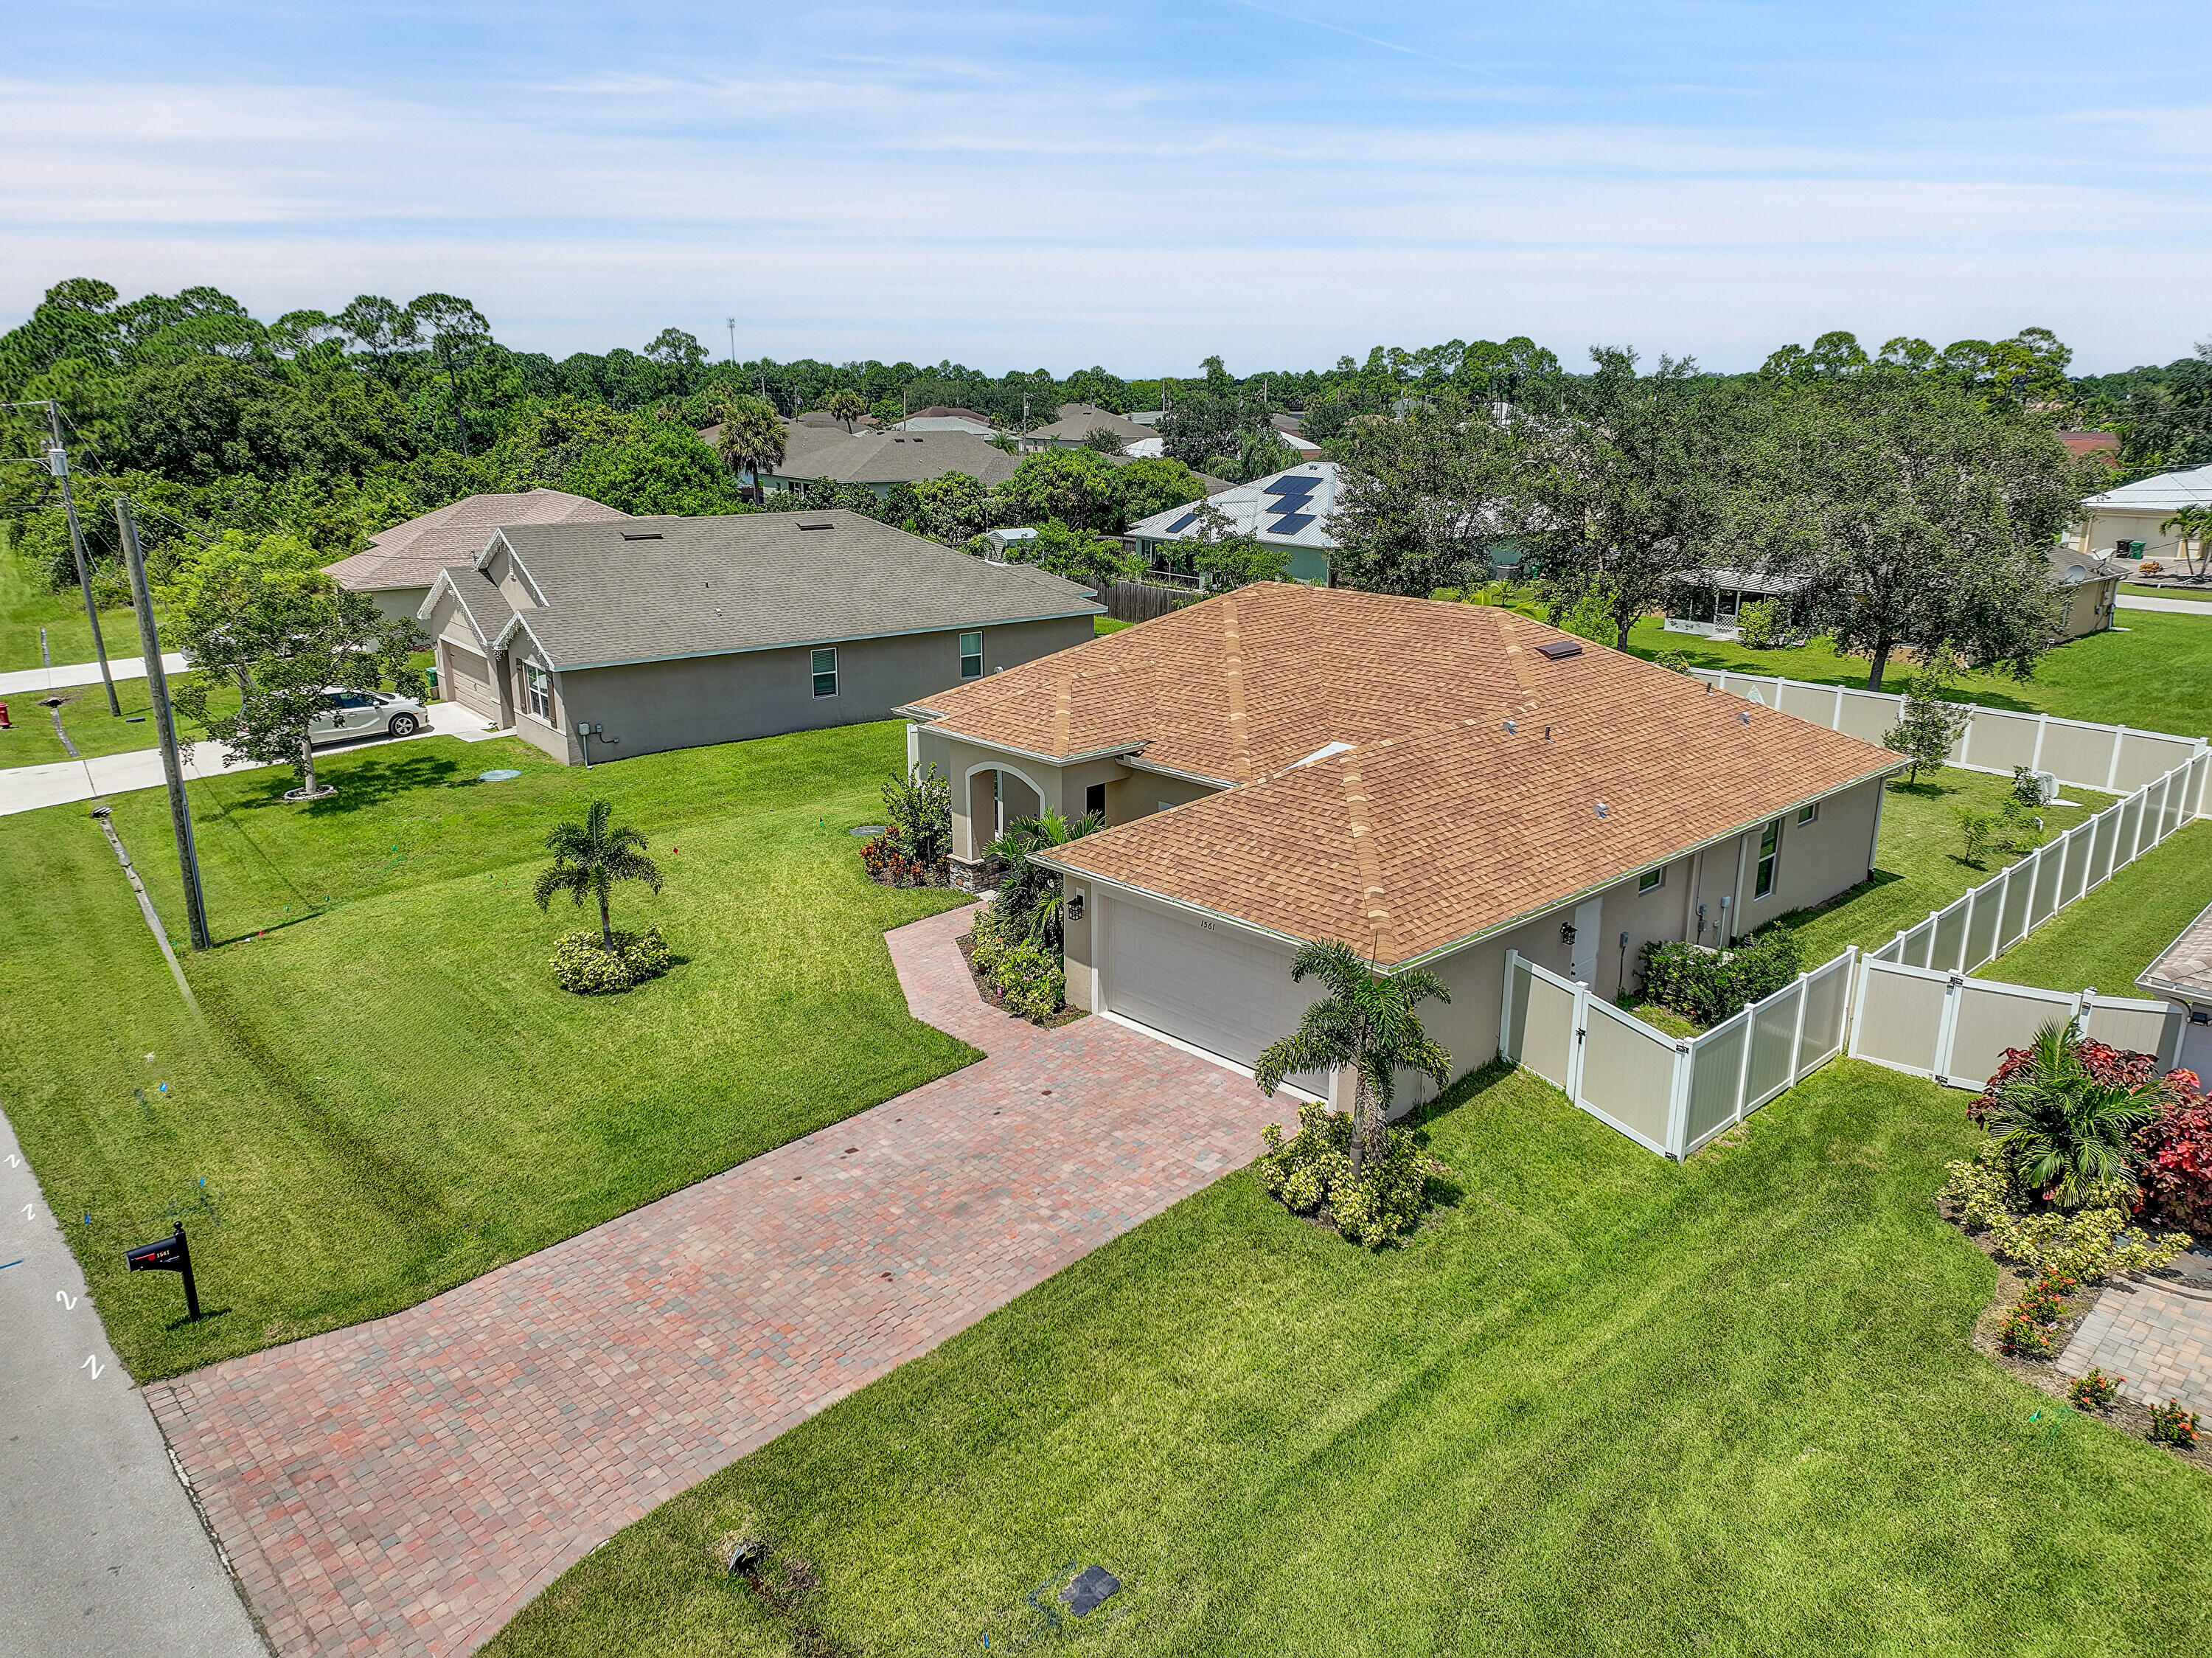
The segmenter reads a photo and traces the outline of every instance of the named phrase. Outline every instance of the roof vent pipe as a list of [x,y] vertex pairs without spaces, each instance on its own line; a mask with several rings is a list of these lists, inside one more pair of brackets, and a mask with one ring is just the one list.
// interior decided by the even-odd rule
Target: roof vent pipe
[[1603,802],[1595,803],[1595,812],[1597,818],[1603,819],[1607,816],[1607,808]]
[[1751,716],[1747,710],[1739,710],[1738,716],[1740,722],[1747,725],[1750,723]]
[[1544,740],[1548,744],[1552,739],[1552,727],[1548,724],[1545,727]]
[[1513,719],[1508,718],[1504,722],[1504,730],[1509,735],[1517,734],[1517,724]]

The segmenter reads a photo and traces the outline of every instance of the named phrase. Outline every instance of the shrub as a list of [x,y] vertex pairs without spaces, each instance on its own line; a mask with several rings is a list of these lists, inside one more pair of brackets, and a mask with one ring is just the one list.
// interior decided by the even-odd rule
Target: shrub
[[946,885],[950,879],[951,813],[949,781],[939,776],[933,763],[925,769],[887,779],[880,789],[888,819],[884,831],[862,846],[863,866],[872,881],[895,886]]
[[550,963],[556,980],[563,989],[582,995],[617,993],[668,972],[673,958],[657,926],[640,934],[624,930],[615,930],[613,949],[607,948],[598,931],[581,931],[563,936],[557,942]]
[[1743,645],[1753,649],[1773,649],[1784,643],[1784,629],[1781,606],[1777,600],[1766,600],[1741,606],[1739,614],[1739,639]]
[[1319,1216],[1352,1241],[1373,1248],[1406,1234],[1417,1223],[1425,1205],[1429,1176],[1444,1173],[1443,1166],[1429,1155],[1409,1129],[1385,1128],[1382,1149],[1368,1157],[1358,1179],[1352,1177],[1350,1158],[1353,1126],[1350,1114],[1331,1112],[1324,1104],[1312,1103],[1300,1106],[1298,1131],[1286,1140],[1279,1125],[1267,1124],[1262,1132],[1267,1148],[1255,1166],[1263,1187],[1295,1213]]
[[2075,1407],[2102,1411],[2109,1409],[2117,1398],[2118,1387],[2126,1379],[2123,1376],[2106,1378],[2100,1368],[2093,1368],[2087,1375],[2075,1380],[2069,1389],[2069,1399]]
[[1920,771],[1939,771],[1946,765],[1950,747],[1966,728],[1970,715],[1943,699],[1953,678],[1947,646],[1932,654],[1920,673],[1912,680],[1897,724],[1881,740],[1885,746],[1905,756],[1911,763],[1908,783],[1916,784]]
[[2030,809],[2044,805],[2041,792],[2041,786],[2030,767],[2021,764],[2014,768],[2012,787],[2012,798]]
[[1646,997],[1710,1026],[1787,985],[1801,970],[1802,951],[1795,931],[1776,927],[1758,935],[1734,952],[1713,951],[1683,941],[1647,942],[1641,960]]
[[1651,659],[1656,664],[1673,672],[1686,676],[1692,674],[1693,664],[1686,650],[1678,647],[1659,650]]
[[1018,941],[1018,935],[1012,929],[996,903],[982,906],[975,913],[971,926],[971,945],[975,970],[988,981],[995,971],[1007,949]]
[[2186,1449],[2194,1449],[2198,1443],[2200,1418],[2197,1413],[2182,1409],[2176,1399],[2170,1399],[2164,1405],[2153,1405],[2150,1413],[2152,1420],[2148,1437],[2154,1442]]
[[2025,1212],[2029,1200],[2014,1176],[2003,1145],[1993,1141],[1980,1148],[1972,1160],[1956,1160],[1947,1165],[1948,1179],[1938,1195],[1958,1207],[1961,1224],[1970,1231],[1986,1232],[2002,1255],[2041,1271],[2089,1283],[2114,1275],[2146,1271],[2168,1265],[2187,1247],[2191,1240],[2180,1234],[2155,1234],[2130,1227],[2121,1210],[2109,1206],[2082,1209],[2070,1214],[2054,1210]]
[[2205,1239],[2212,1239],[2212,1102],[2208,1102],[2193,1072],[2179,1070],[2167,1074],[2168,1102],[2160,1114],[2136,1133],[2134,1144],[2139,1157],[2138,1171],[2143,1198],[2166,1221]]
[[1955,814],[1961,832],[1963,861],[1978,866],[1992,847],[2011,856],[2022,856],[2041,844],[2044,833],[2042,820],[2017,798],[2008,798],[1997,812],[1984,813],[1966,808],[1958,808]]
[[2057,1328],[2064,1314],[2066,1296],[2080,1287],[2079,1281],[2069,1276],[2047,1271],[2042,1273],[2010,1311],[2001,1329],[2001,1339],[2006,1351],[2029,1356],[2047,1356],[2054,1348]]
[[1065,1003],[1065,971],[1060,957],[1032,942],[1017,941],[1002,948],[988,979],[1009,1010],[1029,1019],[1047,1019],[1060,1011]]

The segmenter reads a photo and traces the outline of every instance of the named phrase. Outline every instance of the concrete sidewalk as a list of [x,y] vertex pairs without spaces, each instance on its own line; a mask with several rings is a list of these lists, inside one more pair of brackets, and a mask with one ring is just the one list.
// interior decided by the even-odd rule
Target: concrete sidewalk
[[[97,661],[54,665],[47,667],[0,672],[0,700],[41,693],[48,690],[100,684],[101,677]],[[112,677],[118,680],[144,678],[145,667],[143,656],[109,657]],[[164,652],[162,661],[165,670],[173,674],[185,670],[185,658],[179,653]]]
[[[179,1658],[264,1658],[266,1650],[178,1478],[145,1401],[111,1350],[81,1274],[5,1119],[0,1116],[0,1650],[13,1658],[116,1658],[117,1655],[178,1655]],[[143,1294],[183,1303],[176,1278],[162,1273],[143,1279]]]
[[2212,618],[2212,600],[2173,600],[2145,595],[2134,595],[2123,593],[2117,597],[2117,607],[2120,609],[2158,612]]
[[[158,748],[148,748],[72,761],[0,769],[0,816],[162,785],[166,781]],[[492,736],[483,716],[453,701],[428,704],[430,725],[416,736],[445,735],[475,742]],[[194,744],[185,761],[187,782],[258,767],[257,762],[225,763],[220,744],[205,741]],[[396,740],[374,737],[318,748],[318,759]]]

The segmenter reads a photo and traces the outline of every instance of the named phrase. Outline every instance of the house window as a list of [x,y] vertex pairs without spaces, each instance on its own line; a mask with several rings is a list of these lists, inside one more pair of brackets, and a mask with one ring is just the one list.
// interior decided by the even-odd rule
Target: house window
[[1638,877],[1638,895],[1657,890],[1664,885],[1665,871],[1663,867],[1658,869],[1645,872]]
[[529,711],[535,717],[548,723],[552,723],[552,692],[550,674],[547,669],[535,665],[525,665],[526,703]]
[[1769,823],[1761,833],[1754,895],[1754,899],[1761,899],[1771,894],[1775,887],[1779,842],[1783,820],[1777,819]]
[[959,655],[959,675],[962,680],[981,677],[983,670],[982,647],[982,634],[979,631],[962,632],[958,637]]
[[838,690],[836,648],[814,649],[811,654],[813,696],[817,698],[836,696]]
[[1087,785],[1085,795],[1085,812],[1087,816],[1095,816],[1103,820],[1106,811],[1106,786],[1103,783]]
[[1815,821],[1818,815],[1819,806],[1817,802],[1800,807],[1796,821],[1801,826],[1808,825]]

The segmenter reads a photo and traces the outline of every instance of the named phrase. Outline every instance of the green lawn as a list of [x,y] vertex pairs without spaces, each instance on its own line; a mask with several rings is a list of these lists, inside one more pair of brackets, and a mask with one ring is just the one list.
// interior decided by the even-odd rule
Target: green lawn
[[[117,680],[116,687],[124,718],[108,714],[104,688],[99,684],[64,687],[52,693],[65,699],[60,711],[65,731],[81,756],[90,757],[154,747],[157,740],[151,717],[148,681],[140,678]],[[41,704],[45,692],[9,697],[15,728],[0,734],[0,769],[64,761],[71,757],[54,732],[49,712]],[[219,686],[210,697],[211,712],[222,713],[235,710],[238,699],[235,691]],[[185,675],[173,675],[170,680],[173,694]]]
[[[2128,611],[2122,627],[2064,643],[2039,661],[2033,679],[2022,682],[1989,674],[1963,675],[1954,694],[1960,700],[2106,723],[2119,723],[2188,735],[2212,735],[2212,629],[2194,615]],[[1863,659],[1837,656],[1823,639],[1794,649],[1763,650],[1664,631],[1658,619],[1648,617],[1631,632],[1632,650],[1645,656],[1680,649],[1694,665],[1827,684],[1864,685],[1869,665]],[[1893,664],[1884,689],[1902,693],[1911,676],[1910,664]]]
[[[236,941],[186,964],[204,1016],[188,1017],[104,839],[80,806],[0,819],[0,865],[9,871],[9,928],[0,936],[0,1097],[77,1250],[117,1350],[140,1380],[401,1308],[970,1062],[972,1050],[908,1016],[881,933],[956,901],[952,893],[883,889],[863,880],[850,826],[879,819],[878,783],[902,763],[903,727],[890,722],[568,769],[518,742],[431,738],[331,758],[337,801],[306,810],[276,800],[290,774],[269,768],[193,785],[196,824],[216,936]],[[617,921],[661,923],[684,963],[630,996],[586,1000],[556,991],[544,965],[555,935],[580,924],[574,910],[541,916],[527,896],[544,832],[598,795],[647,832],[668,878],[661,899],[632,888],[618,896]],[[173,936],[184,927],[163,795],[148,789],[117,798],[113,817]],[[176,1215],[189,1222],[209,1320],[182,1326],[173,1280],[125,1275],[119,1251],[161,1232]],[[487,784],[477,774],[503,765],[524,775]]]
[[[58,593],[49,587],[45,571],[16,554],[7,525],[0,525],[0,672],[40,667],[40,629],[46,626],[52,662],[58,664],[92,661],[94,655],[81,597],[74,584]],[[128,607],[100,612],[100,626],[110,656],[137,657],[141,652],[135,615]]]
[[2200,820],[2190,824],[1978,972],[1977,977],[2070,991],[2093,985],[2108,996],[2142,997],[2133,981],[2170,945],[2186,923],[2212,901],[2212,821]]
[[1094,637],[1100,637],[1125,629],[1134,624],[1102,615],[1094,618]]
[[[1073,1638],[1106,1651],[1200,1655],[2008,1653],[2195,1655],[2212,1643],[2212,1482],[2148,1444],[2052,1405],[1976,1354],[1966,1338],[1995,1283],[1990,1263],[1937,1217],[1929,1195],[1975,1137],[1954,1094],[1845,1060],[1754,1117],[1741,1142],[1678,1167],[1638,1149],[1524,1075],[1470,1080],[1428,1128],[1457,1186],[1451,1203],[1402,1250],[1369,1255],[1279,1210],[1246,1172],[1231,1175],[629,1527],[564,1576],[484,1649],[493,1658],[687,1658],[745,1655],[1012,1651],[1042,1627],[1023,1598],[1072,1563],[1102,1562],[1127,1587]],[[765,1533],[820,1576],[801,1612],[832,1645],[805,1645],[720,1565],[718,1542]]]
[[2118,589],[2123,594],[2201,601],[2212,601],[2212,588],[2160,585],[2124,582]]
[[[1798,930],[1807,966],[1824,962],[1852,943],[1869,951],[1988,879],[2015,859],[1991,851],[1979,866],[1965,862],[1956,814],[1961,808],[1986,813],[1999,810],[2010,791],[2012,779],[1948,767],[1911,785],[1899,777],[1887,784],[1875,876],[1824,905],[1778,918]],[[2114,802],[2112,795],[2068,787],[2063,797],[2080,804],[2041,808],[2047,840]]]

